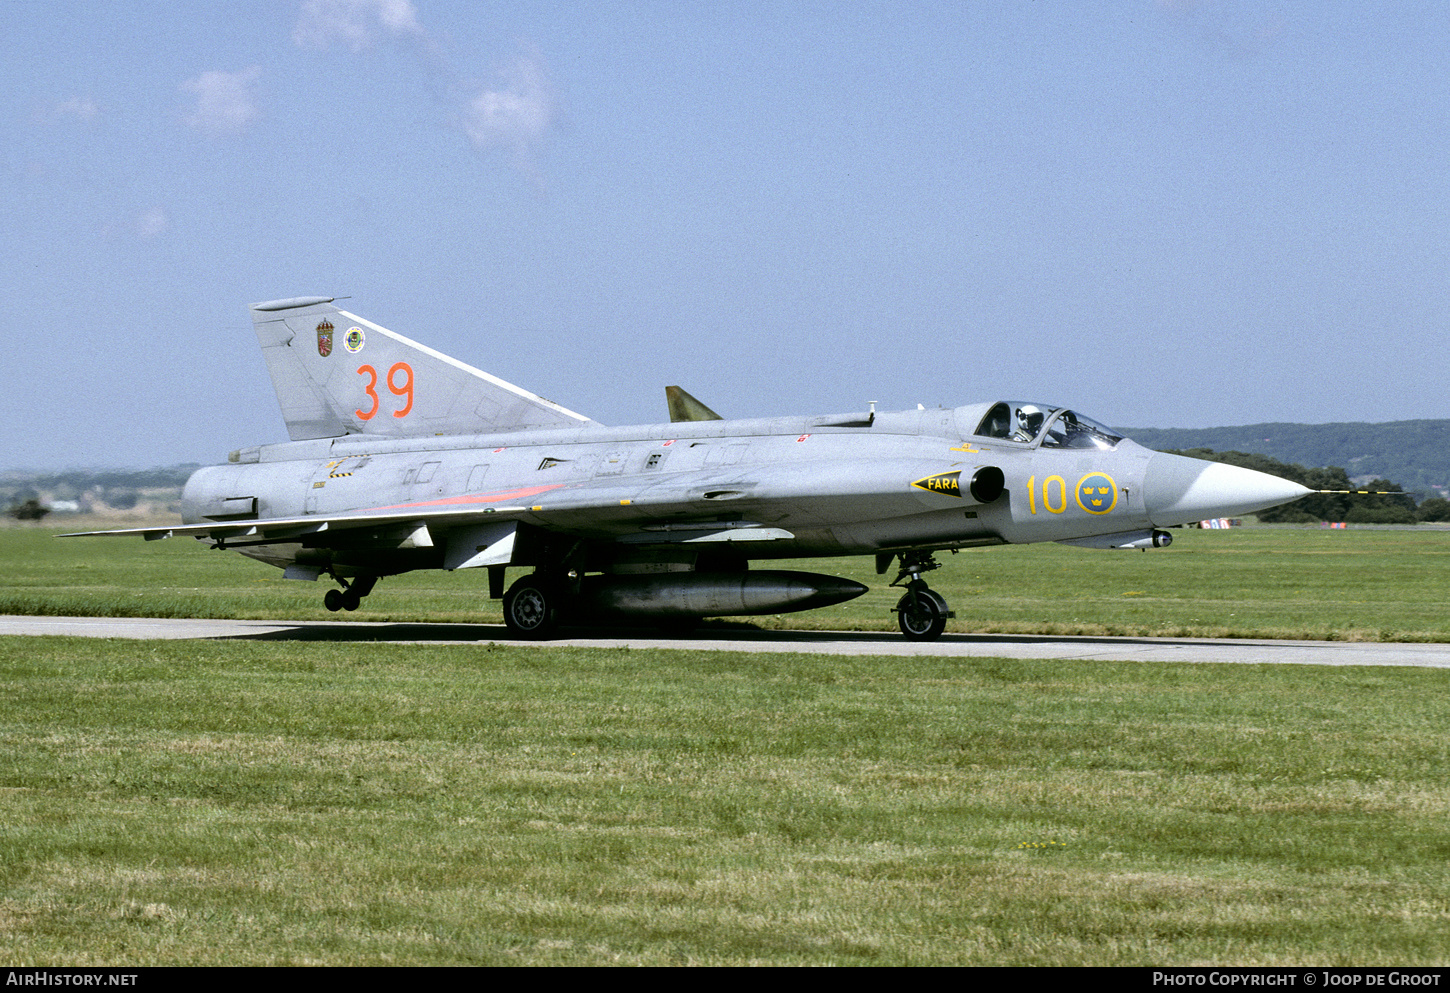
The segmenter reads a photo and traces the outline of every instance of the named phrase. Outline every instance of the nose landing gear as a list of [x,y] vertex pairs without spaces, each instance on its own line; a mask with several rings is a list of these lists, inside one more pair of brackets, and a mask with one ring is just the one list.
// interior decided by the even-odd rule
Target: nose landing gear
[[929,553],[904,553],[900,554],[901,570],[890,586],[903,586],[906,592],[893,609],[898,614],[898,626],[908,641],[931,641],[939,637],[945,630],[946,622],[953,614],[943,597],[931,589],[921,577],[922,573],[939,568],[940,564]]

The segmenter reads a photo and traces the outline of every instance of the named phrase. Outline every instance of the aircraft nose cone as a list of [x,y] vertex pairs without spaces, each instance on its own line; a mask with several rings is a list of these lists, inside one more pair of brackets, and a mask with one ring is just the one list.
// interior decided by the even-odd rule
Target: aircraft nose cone
[[1144,479],[1144,503],[1153,525],[1166,526],[1219,517],[1229,517],[1253,512],[1296,500],[1312,492],[1300,484],[1269,474],[1235,466],[1157,452],[1150,461]]

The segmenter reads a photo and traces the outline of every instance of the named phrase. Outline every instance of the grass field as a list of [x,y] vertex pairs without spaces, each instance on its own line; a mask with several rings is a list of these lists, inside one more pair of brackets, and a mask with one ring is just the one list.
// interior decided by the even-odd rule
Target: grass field
[[[0,637],[0,960],[15,964],[1199,964],[1450,965],[1450,670],[780,655],[489,645],[406,646],[305,642],[159,642]],[[1139,554],[1011,547],[954,556],[933,577],[968,627],[985,630],[1281,631],[1298,635],[1446,640],[1443,533],[1184,532],[1172,550]],[[283,583],[267,568],[185,542],[55,541],[44,530],[0,530],[0,612],[321,617],[319,584]],[[389,579],[358,618],[488,620],[482,577],[460,575]],[[846,611],[798,615],[864,627],[890,625],[889,596],[876,589]]]
[[117,964],[673,964],[1421,964],[1450,962],[1450,836],[1447,832],[1447,673],[1439,671],[818,657],[521,647],[138,642],[0,638],[0,959],[12,963]]
[[[1450,530],[1283,530],[1247,528],[1227,531],[1177,530],[1172,548],[1145,552],[1094,551],[1048,544],[978,549],[940,557],[945,565],[928,577],[957,614],[948,631],[1062,634],[1261,637],[1298,639],[1450,642]],[[55,539],[53,530],[26,527],[0,530],[0,614],[95,615],[280,619],[320,618],[369,620],[502,622],[499,604],[488,599],[484,570],[419,573],[385,579],[357,614],[329,615],[320,604],[327,583],[286,582],[279,571],[228,552],[211,551],[191,539]],[[869,557],[782,562],[782,566],[847,576],[871,586],[871,592],[849,603],[823,610],[749,619],[761,627],[895,630],[893,606],[900,594],[874,573]]]

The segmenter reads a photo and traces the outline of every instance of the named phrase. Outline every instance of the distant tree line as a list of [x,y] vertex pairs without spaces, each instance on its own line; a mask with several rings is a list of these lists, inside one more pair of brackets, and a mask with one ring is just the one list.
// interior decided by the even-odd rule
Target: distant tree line
[[38,499],[29,499],[23,502],[17,502],[8,508],[7,514],[17,520],[38,522],[51,512],[49,508],[43,506]]
[[0,506],[6,507],[6,515],[22,520],[39,520],[31,506],[40,506],[40,501],[78,501],[82,510],[90,510],[93,503],[101,503],[114,510],[129,510],[137,506],[146,491],[179,491],[197,466],[190,464],[133,471],[123,470],[70,470],[59,472],[0,470]]
[[1291,480],[1314,490],[1361,490],[1367,493],[1315,493],[1289,504],[1259,512],[1259,520],[1270,523],[1310,523],[1320,521],[1356,523],[1411,524],[1423,521],[1438,522],[1450,521],[1450,500],[1432,496],[1417,505],[1413,495],[1405,492],[1400,484],[1386,479],[1375,479],[1361,486],[1354,485],[1342,467],[1311,468],[1283,462],[1265,455],[1235,451],[1216,452],[1208,448],[1169,450],[1176,454],[1244,467]]

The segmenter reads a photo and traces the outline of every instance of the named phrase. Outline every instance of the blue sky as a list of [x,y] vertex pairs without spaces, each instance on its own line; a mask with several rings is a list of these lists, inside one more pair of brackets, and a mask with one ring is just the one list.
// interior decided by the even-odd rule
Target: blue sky
[[1118,427],[1450,418],[1444,354],[1450,302],[1450,7],[1442,3],[1286,3],[1203,0],[904,3],[615,3],[268,0],[247,4],[6,0],[0,46],[6,133],[0,237],[0,308],[9,359],[0,469],[221,462],[230,449],[287,438],[246,314],[249,301],[310,294],[349,296],[344,307],[610,425],[665,420],[664,386],[678,383],[727,417],[950,405],[1009,397],[1066,404]]

